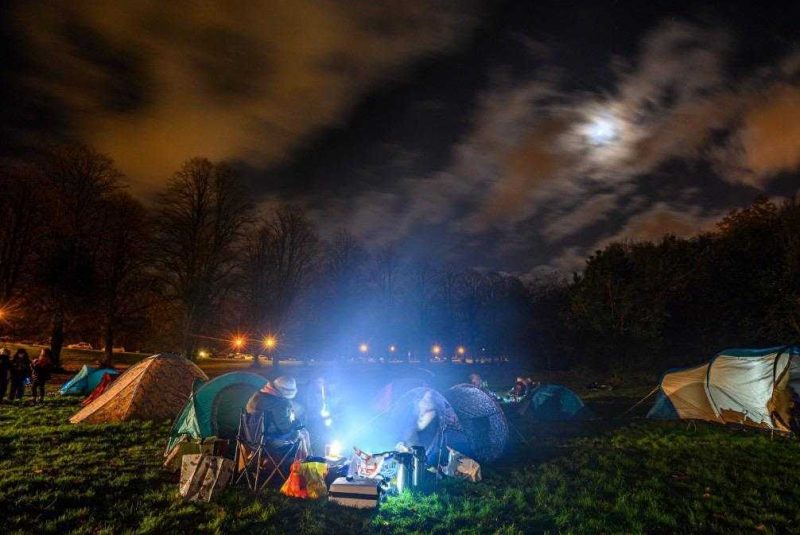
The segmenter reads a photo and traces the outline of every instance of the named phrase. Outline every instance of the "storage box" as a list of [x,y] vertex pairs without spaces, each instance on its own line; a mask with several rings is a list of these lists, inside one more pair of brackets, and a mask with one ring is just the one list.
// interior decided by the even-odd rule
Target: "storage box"
[[354,479],[349,481],[344,477],[339,477],[334,481],[329,490],[329,501],[348,507],[363,508],[376,508],[380,499],[380,491],[378,481],[366,478]]

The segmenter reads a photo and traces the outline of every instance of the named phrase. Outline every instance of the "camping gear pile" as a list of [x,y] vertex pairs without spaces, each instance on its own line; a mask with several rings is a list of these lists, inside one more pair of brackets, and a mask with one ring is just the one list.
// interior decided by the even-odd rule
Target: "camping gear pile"
[[[479,390],[455,390],[450,394],[460,407],[458,413],[445,396],[435,390],[410,382],[393,389],[391,405],[371,419],[361,417],[361,433],[354,433],[353,441],[357,444],[359,436],[375,451],[385,449],[384,453],[368,454],[358,449],[350,461],[344,458],[310,458],[303,462],[262,451],[260,456],[255,439],[241,436],[243,410],[250,396],[263,386],[264,378],[253,373],[234,372],[225,374],[203,384],[195,383],[188,400],[176,418],[168,442],[165,466],[173,470],[179,466],[191,472],[205,469],[201,462],[181,463],[189,455],[201,455],[211,458],[221,455],[218,444],[236,440],[235,454],[243,446],[249,453],[236,456],[231,479],[205,478],[200,486],[213,484],[217,490],[228,481],[247,481],[252,490],[258,490],[276,476],[282,493],[293,497],[314,499],[328,495],[328,484],[333,485],[331,500],[339,503],[362,506],[375,504],[381,495],[423,489],[430,474],[425,467],[432,466],[434,472],[448,464],[454,468],[445,474],[479,481],[479,463],[457,451],[478,451],[481,459],[493,460],[502,452],[508,432],[504,417],[496,402]],[[213,491],[193,489],[188,495],[211,496]],[[181,475],[184,481],[195,481],[201,476],[189,473]],[[366,492],[367,497],[351,495]],[[454,454],[449,453],[445,446],[453,448]],[[478,407],[467,408],[470,403]]]
[[694,419],[720,423],[731,423],[783,432],[792,430],[791,425],[794,393],[800,393],[800,346],[784,346],[764,349],[731,349],[720,352],[708,362],[691,368],[670,370],[663,376],[658,389],[658,397],[647,417],[656,419]]

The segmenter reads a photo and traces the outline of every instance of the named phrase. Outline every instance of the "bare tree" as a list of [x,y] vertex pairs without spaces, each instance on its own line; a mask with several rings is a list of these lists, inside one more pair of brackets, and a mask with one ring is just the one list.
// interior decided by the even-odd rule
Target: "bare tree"
[[231,289],[236,269],[240,263],[237,259],[249,219],[251,207],[247,194],[239,177],[226,165],[213,163],[203,158],[196,158],[189,161],[173,176],[164,192],[159,195],[154,222],[156,257],[154,261],[158,268],[168,297],[180,303],[182,310],[182,347],[187,358],[194,358],[195,337],[207,323],[220,299]]
[[56,367],[60,367],[60,355],[64,340],[64,319],[69,307],[73,305],[81,308],[81,301],[91,297],[94,286],[94,262],[100,234],[98,230],[99,220],[97,216],[105,199],[118,189],[121,175],[115,168],[111,159],[87,146],[71,145],[51,149],[42,162],[42,179],[47,226],[39,264],[44,299],[52,319],[51,348]]
[[313,270],[318,251],[318,239],[311,224],[301,209],[291,206],[281,206],[275,214],[260,225],[248,241],[245,263],[245,296],[249,305],[251,325],[272,332],[279,331],[284,327],[293,306]]
[[35,235],[43,225],[41,207],[41,177],[37,169],[30,165],[8,162],[4,162],[0,171],[0,304],[5,304],[16,294],[24,273],[24,266],[34,255]]
[[115,336],[118,330],[140,316],[152,299],[153,284],[146,270],[147,263],[148,229],[145,208],[127,193],[118,193],[110,198],[103,206],[103,211],[99,215],[103,223],[100,233],[101,239],[96,261],[97,279],[97,298],[103,331],[102,335],[105,347],[104,364],[110,367],[113,363],[113,351]]

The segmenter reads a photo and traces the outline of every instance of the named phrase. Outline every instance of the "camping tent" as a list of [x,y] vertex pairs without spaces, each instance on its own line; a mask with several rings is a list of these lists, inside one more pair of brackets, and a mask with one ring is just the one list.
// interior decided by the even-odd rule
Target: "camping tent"
[[718,354],[709,362],[695,367],[668,371],[661,379],[659,397],[647,417],[661,419],[698,419],[723,423],[739,423],[756,427],[788,431],[789,414],[792,392],[800,392],[800,346],[784,346],[765,349],[729,349]]
[[79,372],[64,384],[59,391],[63,395],[86,395],[93,391],[99,384],[106,373],[113,375],[117,375],[121,372],[108,368],[95,368],[84,365]]
[[383,387],[378,394],[377,398],[374,402],[375,409],[379,412],[384,412],[390,410],[392,406],[398,402],[413,389],[426,387],[427,383],[421,379],[410,377],[403,377],[392,381]]
[[362,410],[362,416],[355,422],[354,429],[346,430],[344,436],[361,449],[374,453],[391,450],[400,442],[410,446],[415,445],[425,447],[429,462],[434,462],[439,457],[439,447],[443,435],[448,444],[456,444],[460,447],[461,443],[466,443],[458,418],[448,401],[438,391],[425,387],[418,387],[410,390],[400,397],[388,410],[372,414],[367,410]]
[[503,453],[508,437],[508,425],[504,414],[496,401],[481,389],[470,384],[461,384],[451,387],[444,395],[452,406],[457,416],[471,447],[471,455],[480,461],[491,461],[497,458]]
[[589,415],[589,411],[579,396],[566,387],[556,384],[544,384],[533,390],[530,395],[529,399],[525,401],[526,405],[523,415],[539,422],[547,422],[586,419]]
[[89,395],[85,399],[81,401],[81,406],[85,406],[89,404],[96,399],[106,391],[113,382],[118,376],[118,374],[114,374],[104,373],[102,379],[95,389],[93,389]]
[[157,420],[175,417],[189,398],[195,380],[207,380],[205,373],[193,363],[178,355],[168,354],[160,354],[149,357],[130,367],[99,397],[70,418],[70,422],[102,423],[134,419],[149,420]]
[[233,439],[237,435],[240,414],[252,394],[259,390],[266,382],[265,378],[254,373],[232,372],[220,376],[196,388],[175,421],[170,434],[167,450],[169,452],[182,436],[201,438],[216,436],[220,438]]

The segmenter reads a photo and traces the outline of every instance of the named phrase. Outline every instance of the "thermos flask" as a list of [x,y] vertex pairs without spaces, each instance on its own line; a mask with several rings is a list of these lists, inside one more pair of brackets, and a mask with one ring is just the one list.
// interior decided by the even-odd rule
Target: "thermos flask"
[[420,446],[412,446],[413,458],[413,468],[411,486],[416,489],[422,488],[426,465],[426,451],[424,447]]
[[397,481],[397,487],[398,493],[402,493],[411,487],[413,467],[413,454],[403,452],[394,454],[398,464],[398,468],[396,477]]

